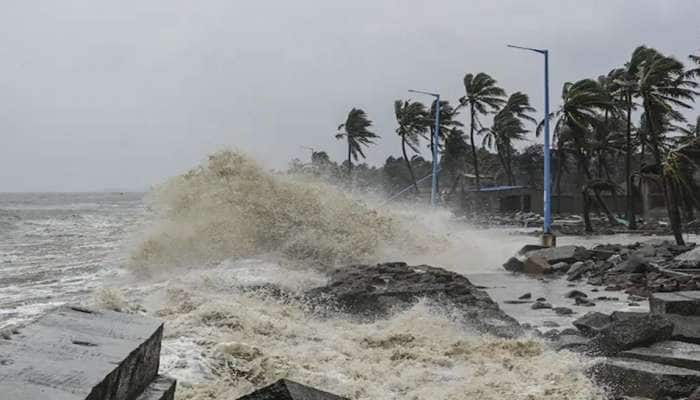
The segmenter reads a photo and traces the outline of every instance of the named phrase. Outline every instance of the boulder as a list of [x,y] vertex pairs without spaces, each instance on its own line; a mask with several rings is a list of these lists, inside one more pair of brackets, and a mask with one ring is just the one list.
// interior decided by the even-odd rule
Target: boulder
[[548,261],[542,257],[532,255],[527,257],[524,263],[523,270],[524,273],[529,274],[538,275],[552,272],[552,268]]
[[523,272],[523,271],[528,254],[532,252],[537,250],[546,249],[546,247],[537,245],[525,245],[517,252],[515,256],[508,259],[503,265],[504,269],[513,272]]
[[606,387],[611,398],[619,396],[637,396],[654,399],[686,397],[700,385],[700,372],[698,371],[645,361],[625,358],[604,359],[589,369],[589,373],[598,384]]
[[598,334],[612,322],[611,316],[609,315],[598,312],[589,312],[584,315],[573,322],[573,324],[584,336],[594,336]]
[[526,254],[529,256],[536,256],[544,258],[550,264],[555,264],[561,262],[572,263],[583,260],[588,258],[589,254],[585,248],[578,246],[569,245],[569,246],[552,247],[531,251]]
[[270,385],[257,390],[247,395],[238,398],[238,400],[349,400],[343,397],[292,381],[284,379],[281,379]]
[[671,338],[673,330],[673,323],[662,316],[654,315],[645,315],[647,316],[636,318],[630,318],[621,320],[613,321],[607,326],[600,330],[599,334],[590,342],[586,353],[593,355],[611,356],[620,352],[626,350],[641,346],[647,346],[654,343],[667,340]]
[[345,267],[332,272],[327,285],[307,291],[306,296],[311,299],[320,299],[325,305],[326,299],[334,302],[340,310],[365,318],[372,319],[386,316],[414,305],[421,298],[428,298],[436,302],[449,306],[454,306],[460,313],[464,322],[482,332],[504,337],[514,337],[522,334],[523,330],[515,319],[503,312],[487,293],[473,285],[466,277],[446,270],[425,265],[411,266],[401,262],[374,265],[357,265]]

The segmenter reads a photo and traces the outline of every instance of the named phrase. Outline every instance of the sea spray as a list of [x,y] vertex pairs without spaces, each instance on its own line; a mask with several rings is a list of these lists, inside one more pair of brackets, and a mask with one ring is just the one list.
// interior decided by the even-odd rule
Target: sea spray
[[[509,340],[477,335],[460,323],[456,311],[447,306],[424,300],[412,307],[389,318],[367,323],[360,323],[339,313],[315,313],[314,308],[293,296],[279,296],[264,292],[251,292],[235,285],[240,283],[238,273],[229,265],[202,271],[192,271],[170,282],[169,297],[158,314],[166,320],[165,353],[163,367],[166,372],[181,378],[177,400],[232,399],[281,378],[293,379],[357,400],[392,399],[569,399],[603,399],[601,395],[583,372],[587,361],[572,353],[555,352],[539,341],[526,338]],[[183,350],[182,343],[189,343],[195,350]],[[198,371],[199,378],[191,381],[192,371]],[[265,275],[270,268],[265,267],[260,274]],[[201,355],[194,360],[189,354]]]
[[371,260],[379,247],[388,243],[406,240],[405,232],[401,232],[393,219],[354,200],[335,187],[316,181],[305,181],[286,176],[269,174],[248,157],[232,151],[221,151],[210,156],[206,162],[184,174],[173,178],[156,188],[150,195],[151,204],[160,214],[160,218],[132,255],[130,265],[138,270],[148,270],[160,266],[213,264],[228,258],[256,256],[268,253],[280,254],[289,259],[324,267]]

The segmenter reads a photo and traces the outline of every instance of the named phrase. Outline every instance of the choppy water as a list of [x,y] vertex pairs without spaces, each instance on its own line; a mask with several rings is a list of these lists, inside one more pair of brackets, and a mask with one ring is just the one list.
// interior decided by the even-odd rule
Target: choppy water
[[0,327],[23,322],[40,314],[48,308],[68,302],[80,301],[101,285],[105,278],[119,273],[118,266],[124,265],[125,253],[123,244],[128,235],[138,224],[143,214],[142,194],[126,193],[0,193]]

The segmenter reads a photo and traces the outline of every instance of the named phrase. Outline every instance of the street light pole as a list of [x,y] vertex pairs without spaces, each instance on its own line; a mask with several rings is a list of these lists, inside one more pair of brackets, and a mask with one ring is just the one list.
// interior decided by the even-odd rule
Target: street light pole
[[438,168],[438,152],[440,121],[439,123],[440,113],[440,94],[410,89],[409,92],[429,95],[435,97],[435,125],[433,138],[432,159],[432,177],[431,200],[431,206],[435,207],[437,200]]
[[507,45],[508,47],[518,49],[530,51],[544,55],[544,124],[544,212],[543,235],[543,244],[549,247],[557,245],[555,237],[551,232],[552,211],[551,210],[551,160],[550,137],[549,108],[549,53],[547,49],[538,49],[511,45]]

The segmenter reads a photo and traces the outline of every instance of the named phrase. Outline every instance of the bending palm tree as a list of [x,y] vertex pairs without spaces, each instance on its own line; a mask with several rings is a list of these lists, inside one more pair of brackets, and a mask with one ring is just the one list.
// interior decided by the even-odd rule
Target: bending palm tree
[[360,157],[365,158],[362,146],[366,147],[374,143],[373,139],[380,137],[367,129],[373,124],[362,109],[353,108],[349,113],[347,117],[346,122],[338,126],[339,133],[335,135],[336,139],[346,138],[348,146],[348,176],[350,176],[352,168],[352,161],[353,157],[357,161]]
[[646,49],[643,61],[638,72],[638,87],[649,129],[649,134],[644,137],[645,143],[649,146],[657,166],[662,167],[661,178],[669,219],[674,236],[678,244],[684,244],[681,229],[681,221],[678,200],[679,190],[677,186],[673,184],[673,176],[669,173],[674,169],[668,164],[671,160],[664,156],[669,150],[664,148],[669,124],[675,121],[681,122],[685,120],[682,114],[673,108],[691,109],[690,103],[698,93],[692,89],[698,85],[691,80],[692,76],[685,69],[683,64],[674,58],[665,56],[653,49]]
[[[571,152],[576,158],[579,170],[587,180],[582,193],[583,197],[585,229],[591,233],[593,229],[590,220],[590,199],[588,190],[593,189],[597,202],[606,212],[611,223],[615,222],[614,218],[600,198],[599,190],[593,186],[593,178],[590,172],[589,164],[592,148],[591,143],[594,128],[599,121],[599,112],[609,110],[613,104],[608,94],[595,80],[585,79],[574,83],[568,82],[564,84],[562,92],[562,106],[548,117],[557,119],[554,125],[554,136],[559,146],[559,151]],[[543,122],[537,127],[537,135],[541,133]]]
[[470,113],[470,137],[472,149],[472,156],[476,180],[476,189],[480,190],[480,179],[478,165],[477,152],[474,137],[475,132],[479,123],[479,115],[484,115],[497,110],[506,103],[504,90],[496,85],[497,81],[485,73],[479,73],[475,75],[467,74],[464,78],[464,84],[466,95],[459,99],[462,107],[469,107]]
[[536,120],[528,114],[536,110],[530,106],[528,96],[520,92],[516,92],[509,97],[504,107],[495,115],[493,126],[489,129],[482,130],[485,135],[482,143],[487,147],[495,147],[501,163],[508,178],[508,182],[511,186],[515,184],[515,180],[512,170],[512,157],[513,151],[512,142],[518,140],[523,140],[526,133],[528,132],[524,125],[524,120],[536,123]]
[[430,121],[425,107],[422,103],[397,100],[394,103],[395,116],[399,125],[395,132],[401,137],[401,142],[403,157],[410,174],[416,193],[420,192],[417,184],[415,175],[406,151],[406,145],[417,154],[419,151],[420,138],[426,135]]

